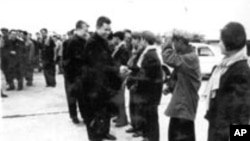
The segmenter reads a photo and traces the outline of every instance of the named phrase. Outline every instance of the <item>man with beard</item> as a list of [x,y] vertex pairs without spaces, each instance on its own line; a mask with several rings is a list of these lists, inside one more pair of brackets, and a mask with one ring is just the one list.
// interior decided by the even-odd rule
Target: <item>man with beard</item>
[[65,88],[67,96],[67,100],[68,104],[70,118],[72,119],[73,123],[79,123],[79,121],[77,115],[77,102],[82,116],[83,119],[83,112],[82,108],[84,107],[82,101],[81,95],[83,94],[81,82],[81,73],[82,73],[80,68],[83,66],[83,52],[86,41],[85,37],[88,31],[88,25],[86,22],[79,20],[76,24],[76,28],[74,36],[68,40],[67,41],[67,45],[66,43],[63,52],[64,75],[65,81]]
[[94,141],[102,141],[103,139],[116,140],[114,136],[109,134],[110,126],[110,121],[111,115],[109,111],[110,109],[110,99],[121,87],[121,80],[119,76],[119,66],[115,65],[114,61],[112,57],[112,53],[108,45],[108,38],[111,32],[111,28],[110,26],[111,22],[109,18],[103,16],[98,18],[96,26],[96,32],[88,41],[86,45],[84,53],[85,63],[83,80],[83,84],[85,95],[85,102],[86,110],[84,114],[86,118],[84,118],[87,128],[89,140]]
[[40,31],[42,35],[42,41],[41,45],[42,49],[42,58],[44,74],[46,83],[47,88],[48,87],[54,87],[56,86],[55,73],[56,69],[55,66],[55,62],[54,58],[55,52],[54,53],[55,44],[53,40],[48,36],[48,32],[47,29],[44,28],[40,30]]

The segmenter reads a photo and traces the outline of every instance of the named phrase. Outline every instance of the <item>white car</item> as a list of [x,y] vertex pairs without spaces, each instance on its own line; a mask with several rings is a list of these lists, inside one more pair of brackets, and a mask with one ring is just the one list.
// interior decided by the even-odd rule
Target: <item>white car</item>
[[211,73],[216,66],[222,61],[223,55],[221,53],[219,46],[215,46],[203,43],[191,43],[189,44],[196,48],[195,49],[196,52],[199,57],[201,70],[202,76],[202,78],[206,78],[206,79],[210,77]]

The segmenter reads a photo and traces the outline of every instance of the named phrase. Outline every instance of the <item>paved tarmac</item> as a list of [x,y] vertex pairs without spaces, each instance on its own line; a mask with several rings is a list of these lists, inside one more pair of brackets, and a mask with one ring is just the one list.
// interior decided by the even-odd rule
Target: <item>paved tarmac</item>
[[[42,73],[35,73],[34,78],[34,86],[30,87],[25,87],[23,91],[5,91],[6,87],[3,78],[1,78],[3,92],[8,95],[8,98],[1,99],[1,103],[0,114],[2,118],[0,120],[0,140],[3,141],[88,141],[86,129],[85,125],[82,123],[78,125],[73,124],[69,118],[64,87],[64,80],[62,75],[57,75],[57,86],[54,88],[45,87],[45,81]],[[208,122],[204,119],[205,109],[205,101],[200,100],[198,110],[197,117],[195,122],[196,126],[196,141],[207,141],[207,132]],[[160,130],[161,141],[168,141],[168,130],[169,118],[164,115],[164,112],[171,98],[171,95],[167,95],[162,97],[161,105],[159,106]],[[141,141],[143,138],[133,138],[131,134],[127,134],[125,130],[131,127],[129,125],[122,128],[116,128],[112,122],[111,131],[110,133],[116,136],[118,141]],[[200,92],[202,92],[206,83],[207,82],[203,82]],[[126,99],[130,98],[129,97],[128,93],[126,93]]]

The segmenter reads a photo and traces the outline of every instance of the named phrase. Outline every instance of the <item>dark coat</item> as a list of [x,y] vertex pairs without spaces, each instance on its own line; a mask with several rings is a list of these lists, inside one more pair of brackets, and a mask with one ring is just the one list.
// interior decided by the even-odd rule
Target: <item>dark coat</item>
[[163,59],[166,64],[174,68],[174,70],[171,77],[171,87],[173,91],[172,94],[173,94],[171,100],[165,113],[168,116],[177,118],[181,118],[189,120],[194,120],[196,115],[198,104],[199,97],[198,92],[199,89],[201,84],[201,75],[200,70],[199,59],[194,50],[190,50],[190,51],[184,54],[180,54],[171,48],[165,48],[163,51]]
[[116,52],[116,49],[114,55],[113,53],[113,58],[114,58],[118,65],[127,65],[127,63],[130,57],[130,52],[128,48],[127,49],[126,44],[121,44],[118,50]]
[[87,96],[89,97],[101,99],[105,100],[106,99],[110,98],[110,94],[114,91],[120,90],[122,82],[120,77],[119,76],[119,68],[115,63],[111,55],[111,51],[108,45],[108,42],[101,37],[96,33],[87,41],[86,46],[84,52],[84,57],[85,61],[84,62],[85,64],[83,68],[83,83],[84,91],[87,92]]
[[68,40],[64,43],[63,56],[63,65],[65,73],[65,77],[70,81],[74,81],[78,76],[78,78],[80,77],[82,72],[81,69],[83,65],[83,54],[84,48],[86,44],[86,40],[76,35],[75,36]]
[[137,70],[137,74],[134,76],[130,76],[128,81],[130,81],[129,83],[133,82],[134,81],[135,82],[132,87],[133,90],[138,97],[136,98],[138,102],[146,103],[154,105],[158,105],[160,102],[162,92],[163,78],[163,73],[160,60],[155,49],[151,49],[145,54],[140,68],[130,68],[135,72],[133,72],[134,74]]
[[42,53],[42,59],[44,64],[47,65],[45,64],[50,64],[55,62],[54,59],[54,55],[55,55],[54,51],[55,45],[54,40],[53,42],[52,38],[48,37],[45,39],[44,38],[41,45]]
[[[7,53],[8,59],[8,70],[10,69],[14,69],[18,66],[19,66],[24,63],[24,57],[25,47],[24,42],[23,42],[18,39],[14,40],[8,40],[6,43],[6,47],[8,51],[8,55]],[[14,53],[14,54],[12,53],[13,51]]]
[[211,98],[209,110],[207,112],[206,117],[209,121],[210,123],[219,127],[225,127],[225,125],[228,129],[230,124],[249,124],[250,116],[250,69],[246,60],[242,61],[239,61],[232,65],[225,73],[221,78],[220,81],[220,86],[218,90],[216,92],[216,97],[212,99]]

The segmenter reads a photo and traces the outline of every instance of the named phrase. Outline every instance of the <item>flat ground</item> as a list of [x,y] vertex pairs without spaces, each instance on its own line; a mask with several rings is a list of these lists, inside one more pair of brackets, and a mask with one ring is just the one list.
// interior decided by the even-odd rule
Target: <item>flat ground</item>
[[[5,91],[6,87],[4,83],[4,79],[2,77],[2,88],[4,93],[8,95],[8,98],[1,99],[0,115],[3,117],[0,120],[0,139],[3,141],[88,141],[85,125],[82,123],[78,125],[73,124],[69,118],[64,87],[64,80],[62,75],[57,75],[57,84],[56,88],[49,88],[45,87],[45,81],[42,73],[34,73],[34,86],[30,87],[25,87],[23,91]],[[196,126],[196,137],[197,141],[206,141],[207,137],[207,132],[208,122],[204,119],[205,109],[205,101],[200,100],[198,110],[197,117],[195,122]],[[164,112],[171,98],[171,95],[162,97],[161,105],[159,106],[160,130],[161,141],[168,141],[168,130],[169,118],[164,115]],[[129,125],[122,128],[116,128],[112,122],[111,134],[115,135],[118,141],[141,141],[143,138],[133,138],[131,134],[127,134],[125,130],[131,127]],[[207,82],[203,82],[200,92],[202,92],[206,83]],[[129,98],[128,92],[126,92],[126,99]]]

